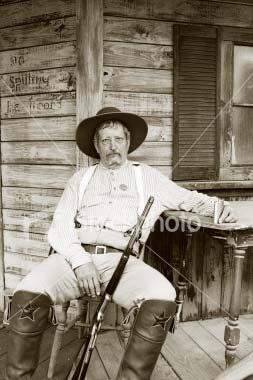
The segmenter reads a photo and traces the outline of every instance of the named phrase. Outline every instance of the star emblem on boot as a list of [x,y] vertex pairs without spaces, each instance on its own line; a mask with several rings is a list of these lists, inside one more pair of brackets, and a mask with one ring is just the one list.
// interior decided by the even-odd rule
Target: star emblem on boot
[[29,318],[33,323],[35,320],[35,318],[34,313],[40,308],[38,307],[34,307],[29,304],[26,306],[18,305],[19,309],[19,310],[21,313],[19,317],[19,319]]
[[153,325],[152,326],[152,327],[156,327],[160,326],[163,330],[166,330],[166,326],[168,322],[171,318],[171,317],[172,316],[166,317],[164,311],[160,316],[154,315],[155,321]]

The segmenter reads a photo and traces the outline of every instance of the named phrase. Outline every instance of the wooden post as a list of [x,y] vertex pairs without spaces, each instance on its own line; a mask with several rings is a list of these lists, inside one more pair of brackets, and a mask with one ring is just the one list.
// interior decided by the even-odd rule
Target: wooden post
[[3,224],[2,205],[2,177],[1,168],[0,171],[0,177],[1,175],[0,182],[0,209],[1,207],[0,214],[0,224],[2,228],[1,227],[0,236],[0,311],[3,311],[5,306],[4,293],[5,286],[4,273],[5,272],[4,267],[4,253],[3,234]]
[[225,353],[226,365],[229,366],[234,363],[237,348],[239,344],[240,338],[239,316],[240,312],[241,296],[242,271],[243,269],[243,259],[245,258],[246,248],[234,248],[234,252],[233,285],[230,302],[229,313],[229,317],[228,324],[225,328],[224,340],[226,344],[226,351]]
[[[2,203],[2,169],[0,166],[0,224],[1,228],[0,235],[0,311],[3,311],[5,306],[4,303],[4,291],[5,287],[4,272],[4,253],[3,234],[3,222]],[[0,94],[0,110],[1,108],[1,92]],[[1,139],[1,132],[0,134],[0,141]],[[0,153],[2,157],[2,150]]]
[[[80,121],[88,117],[95,115],[98,110],[102,107],[103,83],[103,0],[77,0],[77,75],[76,98],[76,110],[77,126]],[[88,158],[78,150],[77,157],[77,167],[88,165]]]

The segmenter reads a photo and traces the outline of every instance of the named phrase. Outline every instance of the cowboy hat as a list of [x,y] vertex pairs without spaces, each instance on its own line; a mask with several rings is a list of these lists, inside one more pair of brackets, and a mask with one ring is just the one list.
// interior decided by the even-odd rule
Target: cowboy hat
[[134,114],[130,113],[121,112],[118,108],[114,107],[106,107],[98,111],[96,115],[92,117],[83,120],[78,126],[76,132],[76,141],[79,148],[82,152],[94,158],[100,158],[94,146],[94,136],[96,129],[101,123],[106,121],[113,120],[121,121],[127,128],[130,132],[130,140],[129,153],[130,153],[139,147],[146,138],[148,128],[146,123],[144,119]]

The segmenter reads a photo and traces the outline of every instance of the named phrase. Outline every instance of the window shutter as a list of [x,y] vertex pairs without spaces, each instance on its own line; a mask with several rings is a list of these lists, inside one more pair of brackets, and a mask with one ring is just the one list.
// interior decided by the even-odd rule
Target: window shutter
[[174,84],[174,126],[173,155],[173,180],[206,180],[215,179],[216,165],[216,120],[217,102],[216,98],[217,90],[217,31],[214,27],[204,26],[192,26],[174,25],[174,73],[175,77]]

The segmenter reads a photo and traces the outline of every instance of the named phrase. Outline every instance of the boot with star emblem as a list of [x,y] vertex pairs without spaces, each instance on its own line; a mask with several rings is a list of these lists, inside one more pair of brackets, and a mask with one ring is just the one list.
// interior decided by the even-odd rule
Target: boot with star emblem
[[13,296],[11,303],[11,310],[9,318],[9,329],[8,350],[6,372],[6,380],[21,380],[30,379],[36,368],[38,363],[40,346],[43,332],[49,325],[49,317],[51,301],[48,296],[41,294],[36,294],[31,292],[21,291],[17,291]]
[[133,325],[131,333],[118,373],[116,380],[149,380],[158,358],[163,344],[169,330],[172,331],[174,326],[174,318],[176,310],[176,303],[172,301],[156,300],[146,300],[141,305]]

